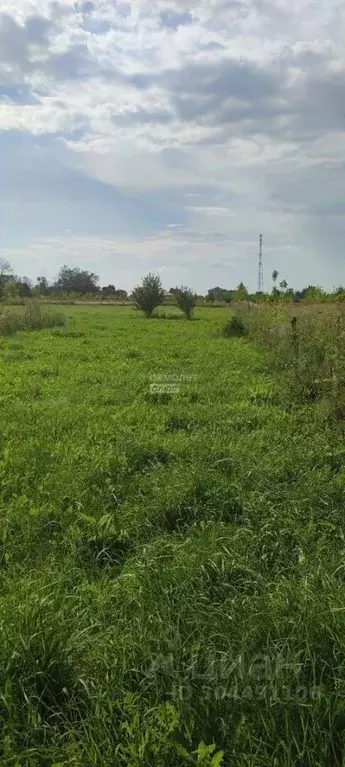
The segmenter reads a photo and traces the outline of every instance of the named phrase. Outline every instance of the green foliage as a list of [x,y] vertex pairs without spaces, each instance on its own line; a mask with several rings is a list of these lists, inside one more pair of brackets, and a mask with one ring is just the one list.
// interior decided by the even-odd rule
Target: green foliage
[[216,287],[209,290],[208,289],[207,300],[213,302],[220,302],[231,303],[235,296],[236,291],[232,290],[228,290],[220,287]]
[[0,299],[4,298],[3,297],[4,291],[6,285],[9,280],[12,280],[13,275],[12,274],[12,269],[10,264],[7,260],[0,257]]
[[45,276],[42,276],[37,278],[36,292],[40,295],[44,296],[49,294],[50,290],[49,282]]
[[[344,744],[344,524],[345,453],[343,427],[345,409],[343,316],[340,304],[290,307],[282,301],[235,309],[249,331],[247,343],[229,343],[218,330],[228,319],[229,309],[199,308],[196,323],[144,322],[130,307],[63,306],[69,327],[0,338],[1,391],[0,489],[0,744],[1,764],[34,767],[181,767],[185,765],[253,767],[335,767],[342,763]],[[316,400],[307,396],[307,369],[321,377],[331,363],[331,383],[322,382]],[[177,393],[151,394],[152,381],[178,382]],[[302,394],[290,396],[300,375]],[[296,315],[295,335],[290,322]]]
[[248,291],[242,281],[238,286],[234,297],[236,301],[242,301],[247,300],[249,296]]
[[126,291],[121,289],[116,289],[114,285],[110,284],[110,285],[102,287],[101,290],[102,296],[105,298],[122,299],[126,299],[128,296]]
[[90,294],[97,293],[99,289],[99,277],[93,273],[80,269],[77,267],[69,267],[65,265],[61,268],[58,276],[53,286],[53,290],[60,291],[66,293],[72,292],[78,294]]
[[244,337],[247,333],[247,329],[243,320],[242,317],[235,313],[227,322],[224,326],[222,331],[224,336],[231,337]]
[[133,292],[132,296],[135,303],[136,307],[144,312],[147,318],[151,318],[155,309],[163,303],[164,299],[164,292],[160,276],[150,273],[145,277],[143,279],[141,285],[136,287]]
[[189,289],[185,287],[181,287],[176,289],[175,293],[175,297],[176,303],[180,310],[186,315],[187,319],[191,319],[197,302],[197,298],[195,294]]
[[10,335],[19,331],[31,331],[46,328],[50,328],[63,326],[66,320],[63,314],[55,313],[44,310],[39,302],[30,299],[23,308],[16,310],[8,310],[0,316],[0,335]]

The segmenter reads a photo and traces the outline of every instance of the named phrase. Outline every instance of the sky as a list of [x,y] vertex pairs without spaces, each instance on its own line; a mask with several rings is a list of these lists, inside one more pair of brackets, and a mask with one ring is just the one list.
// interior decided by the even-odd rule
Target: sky
[[0,0],[0,256],[9,260],[18,275],[55,277],[63,263],[96,272],[102,283],[130,290],[149,270],[160,274],[166,288],[183,284],[201,293],[217,285],[232,289],[242,280],[252,292],[256,289],[259,234],[263,233],[265,288],[270,288],[273,268],[296,289],[312,283],[330,289],[345,282],[345,5],[340,0],[65,0]]

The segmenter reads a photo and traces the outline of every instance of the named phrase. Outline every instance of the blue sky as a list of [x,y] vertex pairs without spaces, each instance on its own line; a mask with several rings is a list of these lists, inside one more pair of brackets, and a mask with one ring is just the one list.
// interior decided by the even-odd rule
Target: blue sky
[[345,281],[344,243],[345,239],[345,8],[342,0],[153,0],[62,2],[41,0],[0,0],[0,255],[10,261],[17,274],[53,278],[62,264],[76,265],[98,273],[102,282],[130,289],[148,271],[159,271],[166,287],[182,283],[202,292],[218,284],[233,288],[241,280],[255,290],[259,232],[263,232],[266,286],[274,268],[295,288],[311,283],[331,288]]

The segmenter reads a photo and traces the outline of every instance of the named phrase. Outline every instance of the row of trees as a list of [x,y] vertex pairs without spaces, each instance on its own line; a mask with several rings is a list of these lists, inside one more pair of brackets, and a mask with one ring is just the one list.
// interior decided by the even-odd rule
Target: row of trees
[[[92,272],[75,267],[63,266],[54,281],[50,283],[44,276],[38,278],[35,283],[27,277],[20,278],[14,274],[9,262],[0,258],[0,299],[28,298],[35,295],[47,297],[58,297],[62,295],[73,296],[83,296],[87,295],[103,298],[123,299],[134,298],[137,288],[133,292],[130,297],[124,289],[116,289],[113,284],[101,287],[99,277]],[[332,293],[328,293],[318,286],[309,285],[299,292],[288,286],[286,279],[279,281],[278,271],[274,270],[272,274],[272,287],[270,292],[251,294],[242,281],[235,289],[231,290],[217,286],[207,291],[207,296],[197,296],[196,300],[206,300],[211,303],[219,303],[245,300],[256,301],[278,300],[295,301],[308,301],[315,302],[331,300],[345,300],[345,288],[339,286]],[[177,294],[181,294],[181,288],[170,288],[169,293],[174,302]],[[161,289],[165,300],[166,295],[162,287]],[[196,295],[189,290],[190,295]],[[183,288],[184,293],[189,289]]]
[[208,291],[207,300],[211,302],[222,302],[231,303],[232,301],[247,300],[254,302],[261,301],[268,301],[281,300],[297,302],[303,301],[318,302],[322,302],[332,300],[345,300],[345,287],[339,286],[329,293],[319,286],[310,285],[299,291],[289,287],[285,279],[278,281],[279,275],[278,271],[274,270],[272,274],[272,288],[270,292],[262,293],[257,292],[252,294],[248,291],[245,285],[241,282],[236,290],[229,290],[219,287],[215,287]]
[[[296,301],[309,300],[316,302],[329,299],[345,300],[345,290],[341,287],[337,288],[332,294],[326,294],[321,288],[310,286],[298,293],[288,288],[287,280],[282,280],[277,287],[278,273],[275,269],[272,275],[273,285],[271,294],[256,294],[252,297],[242,282],[235,291],[223,291],[219,288],[214,289],[207,294],[210,301],[225,301],[229,303],[234,300],[241,301],[259,300],[263,301],[292,300]],[[155,309],[164,302],[165,295],[160,278],[150,273],[133,292],[132,297],[137,307],[144,311],[146,317],[151,317]],[[198,301],[198,297],[192,291],[185,287],[169,289],[178,307],[184,312],[188,319],[191,319],[195,307]]]
[[[159,307],[165,300],[165,292],[160,277],[151,273],[142,280],[141,284],[134,289],[132,296],[135,303],[136,307],[144,312],[147,318],[151,318],[155,309]],[[189,288],[183,286],[179,288],[174,288],[169,291],[174,297],[175,302],[188,319],[192,318],[193,312],[198,300],[198,296],[192,292]]]
[[114,285],[110,284],[103,287],[99,287],[99,277],[94,273],[75,267],[62,266],[56,279],[51,283],[43,276],[38,278],[35,284],[29,277],[20,278],[14,274],[9,262],[0,258],[0,298],[12,297],[27,298],[37,295],[46,296],[58,294],[75,295],[101,295],[107,298],[127,299],[127,291],[120,289],[116,289]]

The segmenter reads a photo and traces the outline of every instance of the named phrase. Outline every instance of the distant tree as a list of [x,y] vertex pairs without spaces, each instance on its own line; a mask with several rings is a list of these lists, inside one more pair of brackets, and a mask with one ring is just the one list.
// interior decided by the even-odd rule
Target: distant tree
[[327,298],[327,294],[325,292],[321,287],[317,286],[309,286],[301,291],[301,299],[310,302],[316,302],[323,301]]
[[207,296],[207,300],[212,302],[217,301],[223,301],[229,303],[233,300],[236,291],[228,290],[218,286],[209,290],[208,291]]
[[126,297],[127,299],[127,291],[120,289],[116,289],[114,285],[110,284],[110,285],[102,287],[101,290],[102,294],[104,297],[125,299]]
[[30,298],[32,295],[32,289],[27,277],[22,279],[24,280],[16,281],[16,285],[18,290],[19,296],[22,298]]
[[288,284],[286,280],[285,279],[283,280],[279,283],[280,288],[284,291],[286,290]]
[[236,292],[236,300],[240,301],[245,300],[247,300],[249,295],[248,291],[243,282],[241,282],[238,286]]
[[37,282],[34,289],[36,293],[37,292],[41,295],[48,295],[51,289],[48,281],[46,277],[42,276],[37,278]]
[[160,277],[151,273],[150,273],[145,277],[143,279],[141,285],[136,287],[133,292],[133,297],[136,307],[142,310],[147,318],[151,318],[155,309],[163,303],[165,294]]
[[9,261],[1,257],[0,258],[0,278],[4,275],[8,275],[12,274],[12,269],[11,265]]
[[0,299],[3,295],[5,285],[12,276],[12,268],[10,262],[5,259],[0,257]]
[[54,289],[68,294],[73,293],[85,294],[98,292],[99,290],[98,281],[99,283],[99,277],[94,273],[79,269],[78,267],[69,267],[65,265],[61,268],[57,278],[53,286]]
[[181,286],[180,288],[176,288],[175,294],[175,299],[177,304],[181,311],[185,314],[188,319],[192,319],[193,312],[196,305],[197,299],[196,295],[189,289],[187,287]]
[[318,289],[314,286],[310,285],[301,290],[299,293],[302,299],[308,294],[313,293],[313,292]]
[[115,292],[115,286],[111,284],[107,285],[109,286],[105,286],[101,288],[102,295],[107,297],[114,296]]
[[10,302],[14,299],[19,299],[20,295],[18,284],[14,279],[7,279],[3,285],[2,293],[2,297],[6,302]]
[[277,270],[273,270],[272,275],[273,284],[272,293],[272,297],[274,300],[278,299],[280,295],[280,291],[276,284],[279,274]]

